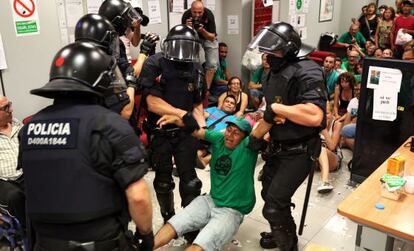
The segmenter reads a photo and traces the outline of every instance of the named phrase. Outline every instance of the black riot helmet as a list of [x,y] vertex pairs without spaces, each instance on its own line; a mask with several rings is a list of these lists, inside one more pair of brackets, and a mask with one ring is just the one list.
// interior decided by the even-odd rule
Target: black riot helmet
[[166,38],[162,44],[162,52],[164,57],[170,60],[181,62],[199,62],[199,57],[201,45],[197,32],[193,29],[185,25],[180,24],[173,27],[169,32]]
[[143,20],[140,14],[134,9],[130,3],[125,2],[122,0],[105,0],[100,7],[98,13],[106,18],[112,23],[119,35],[124,35],[127,28],[132,26],[133,21],[141,22]]
[[119,39],[118,34],[113,26],[110,21],[104,17],[100,15],[96,14],[88,14],[80,18],[76,25],[75,30],[75,41],[85,42],[89,42],[99,47],[110,55],[119,58]]
[[90,43],[82,42],[76,42],[63,47],[55,56],[51,65],[49,82],[44,86],[40,88],[31,90],[30,93],[36,95],[48,98],[56,98],[64,95],[69,96],[76,97],[79,93],[83,93],[101,97],[111,83],[116,82],[116,78],[114,72],[116,66],[116,62],[115,58],[108,55],[102,50]]
[[299,35],[290,24],[283,22],[278,22],[262,28],[253,40],[249,45],[248,48],[252,50],[257,49],[262,53],[273,54],[277,51],[281,51],[284,57],[288,57],[293,58],[297,56],[302,45],[301,40]]

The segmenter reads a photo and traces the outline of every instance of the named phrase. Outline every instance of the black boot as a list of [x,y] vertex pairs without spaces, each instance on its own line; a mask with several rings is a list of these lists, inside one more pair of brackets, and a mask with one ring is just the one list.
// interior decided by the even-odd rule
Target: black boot
[[277,243],[273,240],[272,234],[269,232],[261,232],[260,235],[261,235],[260,242],[260,246],[265,249],[273,249],[277,247]]
[[156,193],[160,208],[161,214],[164,220],[164,224],[173,216],[175,215],[174,204],[174,196],[172,190],[171,192],[165,193]]
[[282,251],[297,251],[298,249],[297,245],[298,241],[298,239],[296,235],[296,232],[289,228],[288,226],[279,225],[277,226],[271,226],[272,233],[273,239],[277,244],[278,248]]

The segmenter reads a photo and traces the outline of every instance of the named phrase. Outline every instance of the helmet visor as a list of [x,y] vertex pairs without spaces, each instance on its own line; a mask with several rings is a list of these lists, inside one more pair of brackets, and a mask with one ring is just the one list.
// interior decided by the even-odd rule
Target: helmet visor
[[248,50],[258,50],[259,52],[266,53],[274,54],[275,52],[280,50],[284,50],[285,47],[287,43],[287,41],[283,40],[280,36],[273,32],[269,30],[265,27],[254,37],[252,41],[248,46]]
[[108,47],[108,54],[114,57],[118,60],[120,56],[119,43],[119,37],[116,31],[107,31],[107,32],[105,36],[100,43],[107,43]]
[[201,43],[190,40],[166,40],[163,42],[163,46],[162,50],[164,57],[170,60],[185,62],[199,62],[200,60],[199,56],[200,52],[200,44]]
[[107,70],[104,71],[100,73],[100,74],[97,78],[92,85],[92,88],[102,93],[103,92],[113,83],[115,82],[119,82],[115,73],[117,65],[116,60],[113,56],[110,65]]
[[128,3],[129,7],[126,10],[122,15],[123,18],[127,21],[128,25],[129,26],[133,26],[131,25],[135,22],[141,22],[143,19],[141,15],[133,8],[131,4]]

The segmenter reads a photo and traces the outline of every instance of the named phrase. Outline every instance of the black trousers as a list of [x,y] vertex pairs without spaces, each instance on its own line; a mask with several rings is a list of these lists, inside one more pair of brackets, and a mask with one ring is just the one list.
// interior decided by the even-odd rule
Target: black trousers
[[22,175],[21,177],[14,181],[5,181],[0,179],[0,204],[7,205],[7,208],[10,213],[17,218],[24,229],[26,228],[26,217],[24,185],[24,180]]
[[[195,171],[197,151],[197,140],[188,133],[180,131],[177,135],[171,136],[159,134],[155,134],[151,136],[150,146],[152,151],[152,161],[155,173],[154,183],[159,182],[173,184],[172,171],[173,167],[172,158],[173,156],[180,179],[180,183],[186,184],[197,177],[196,171]],[[180,188],[180,195],[182,199],[189,195]],[[190,202],[188,201],[181,206],[184,207]]]
[[275,209],[279,211],[288,209],[291,205],[291,198],[297,189],[303,182],[309,174],[312,163],[313,164],[310,156],[309,149],[314,146],[306,146],[306,149],[298,150],[288,150],[276,149],[275,152],[271,152],[272,156],[267,157],[263,170],[262,190],[261,195],[265,202],[265,206]]

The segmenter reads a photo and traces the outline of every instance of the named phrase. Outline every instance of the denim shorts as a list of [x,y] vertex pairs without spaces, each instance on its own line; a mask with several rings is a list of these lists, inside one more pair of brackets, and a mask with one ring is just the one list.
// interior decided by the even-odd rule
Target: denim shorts
[[260,100],[261,100],[264,94],[263,95],[263,91],[256,89],[251,89],[249,90],[250,94],[251,97],[255,97],[259,99]]
[[201,230],[193,243],[199,246],[206,251],[212,251],[219,250],[230,241],[237,232],[243,220],[244,215],[238,211],[227,207],[216,207],[210,195],[203,195],[196,198],[186,207],[180,212],[171,218],[168,223],[172,225],[178,236],[182,236],[183,234],[197,230]]
[[355,138],[356,128],[356,124],[354,123],[350,124],[344,126],[341,131],[341,135],[344,137],[349,138]]

